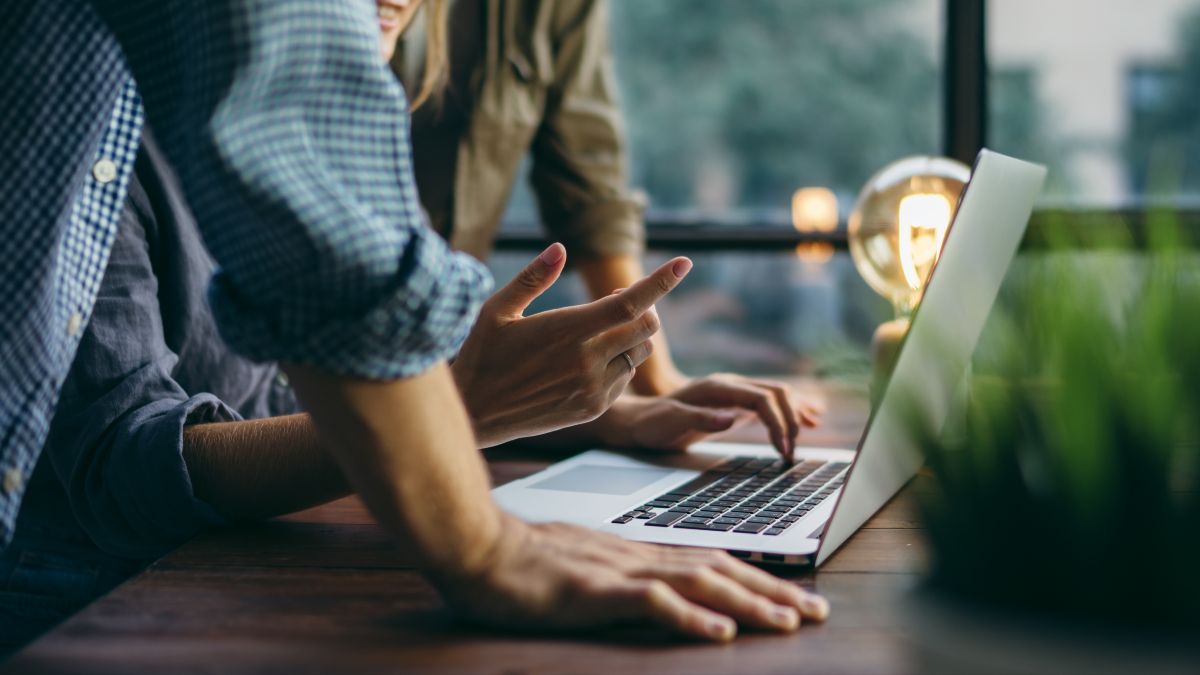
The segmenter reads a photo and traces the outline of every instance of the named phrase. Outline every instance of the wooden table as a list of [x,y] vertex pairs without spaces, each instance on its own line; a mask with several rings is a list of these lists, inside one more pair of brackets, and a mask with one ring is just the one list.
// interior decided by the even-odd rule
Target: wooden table
[[[376,525],[354,497],[273,521],[208,533],[173,552],[24,650],[0,668],[3,673],[329,673],[443,671],[498,673],[556,672],[597,673],[646,672],[731,673],[735,672],[838,673],[902,672],[908,670],[904,600],[922,565],[923,544],[904,492],[858,532],[818,573],[791,573],[800,585],[818,590],[830,600],[834,612],[827,624],[806,626],[791,636],[745,633],[731,645],[709,645],[679,640],[654,629],[628,627],[581,636],[536,636],[485,629],[457,623],[413,566],[410,557]],[[824,386],[830,412],[823,429],[804,436],[812,445],[853,446],[867,413],[861,397]],[[489,462],[497,484],[530,474],[558,458],[513,450],[494,453]]]

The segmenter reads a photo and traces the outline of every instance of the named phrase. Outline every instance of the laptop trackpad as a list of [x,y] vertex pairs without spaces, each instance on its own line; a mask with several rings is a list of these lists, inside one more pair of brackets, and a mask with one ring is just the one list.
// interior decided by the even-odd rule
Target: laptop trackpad
[[595,465],[581,465],[567,470],[528,486],[532,489],[538,489],[616,495],[630,495],[674,472],[674,469],[662,469],[647,467],[618,467]]

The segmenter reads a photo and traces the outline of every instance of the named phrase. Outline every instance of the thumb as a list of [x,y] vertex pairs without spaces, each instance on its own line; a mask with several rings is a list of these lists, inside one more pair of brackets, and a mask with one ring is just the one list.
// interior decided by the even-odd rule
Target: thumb
[[554,243],[540,254],[532,261],[507,284],[493,295],[491,301],[494,310],[502,316],[519,317],[532,302],[554,284],[561,274],[565,265],[566,251],[562,244]]

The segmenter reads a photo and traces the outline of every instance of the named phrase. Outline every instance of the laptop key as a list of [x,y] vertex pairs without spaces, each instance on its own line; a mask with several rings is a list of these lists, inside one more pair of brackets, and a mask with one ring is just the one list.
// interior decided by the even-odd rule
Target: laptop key
[[689,515],[688,512],[672,510],[660,514],[652,519],[646,522],[647,526],[667,527],[675,523]]
[[693,493],[706,487],[726,476],[727,472],[723,471],[709,470],[685,484],[677,488],[677,491],[689,493]]
[[643,508],[668,508],[675,505],[677,502],[673,500],[662,500],[660,499],[651,501],[644,505]]
[[765,530],[764,534],[768,536],[776,536],[782,533],[785,529],[776,527],[777,528],[772,528]]
[[734,529],[733,531],[739,533],[748,533],[757,534],[767,527],[767,523],[754,523],[746,523]]
[[740,524],[743,520],[739,518],[729,518],[718,518],[713,521],[713,524],[734,526]]
[[774,522],[776,518],[768,516],[756,516],[749,519],[749,523],[754,523],[769,524]]
[[613,519],[611,522],[619,524],[624,524],[634,519],[628,516],[623,515]]
[[728,531],[733,526],[727,525],[719,525],[714,523],[708,524],[697,524],[684,522],[674,526],[675,529],[686,529],[712,531]]
[[696,524],[704,525],[709,523],[709,518],[687,518],[682,521],[682,524],[698,525]]

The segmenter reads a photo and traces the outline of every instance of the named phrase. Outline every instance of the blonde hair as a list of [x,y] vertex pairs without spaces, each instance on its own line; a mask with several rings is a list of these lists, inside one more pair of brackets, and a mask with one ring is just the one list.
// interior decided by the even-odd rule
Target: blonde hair
[[414,110],[432,98],[436,100],[441,96],[449,77],[447,25],[448,0],[425,0],[422,9],[425,13],[425,55],[423,72],[417,94],[412,101],[410,110]]

